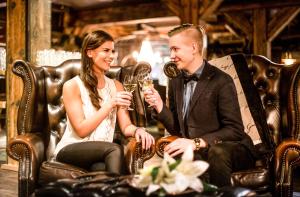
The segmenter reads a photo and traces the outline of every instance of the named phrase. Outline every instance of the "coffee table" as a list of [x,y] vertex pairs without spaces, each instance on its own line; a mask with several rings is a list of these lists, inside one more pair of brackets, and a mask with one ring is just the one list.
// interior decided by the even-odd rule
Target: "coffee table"
[[[36,197],[77,197],[81,196],[90,197],[106,196],[113,197],[111,196],[126,197],[142,197],[146,196],[143,190],[132,187],[129,180],[135,175],[120,176],[114,175],[110,173],[104,172],[96,172],[92,173],[88,173],[74,179],[61,179],[54,182],[48,184],[36,190],[33,196]],[[172,195],[167,195],[165,196],[188,197],[193,197],[232,196],[246,196],[255,196],[255,192],[245,188],[235,187],[225,187],[220,189],[216,192],[204,193],[200,193],[189,190],[184,192],[180,194]],[[158,196],[157,194],[153,194],[149,196]]]

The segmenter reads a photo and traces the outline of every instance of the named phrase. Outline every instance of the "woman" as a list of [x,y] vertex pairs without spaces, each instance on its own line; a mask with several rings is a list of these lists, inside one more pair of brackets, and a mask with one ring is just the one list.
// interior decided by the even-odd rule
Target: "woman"
[[114,43],[113,39],[108,33],[99,30],[89,34],[84,38],[82,46],[82,59],[81,57],[82,69],[80,75],[73,78],[66,82],[63,87],[63,101],[67,115],[67,125],[66,130],[54,153],[56,160],[66,163],[75,165],[93,171],[98,170],[96,164],[100,162],[105,162],[106,170],[113,173],[122,174],[122,165],[124,161],[123,151],[121,146],[112,142],[114,134],[116,119],[117,116],[121,131],[126,136],[130,136],[135,137],[138,142],[141,141],[143,149],[149,149],[154,142],[154,138],[142,128],[135,127],[131,122],[127,109],[131,102],[132,94],[124,91],[122,84],[119,81],[110,79],[103,74],[109,69],[113,60],[114,52]]

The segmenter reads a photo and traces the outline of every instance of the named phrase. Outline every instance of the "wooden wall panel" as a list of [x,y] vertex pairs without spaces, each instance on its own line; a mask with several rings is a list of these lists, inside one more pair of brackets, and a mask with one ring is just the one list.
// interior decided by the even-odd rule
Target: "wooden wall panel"
[[[7,127],[7,136],[8,140],[16,136],[17,132],[16,122],[17,116],[17,110],[19,105],[22,92],[23,86],[21,79],[12,73],[12,65],[14,60],[21,59],[26,59],[26,6],[27,0],[8,0],[7,3],[7,48],[7,63],[6,80],[7,102],[7,117],[6,121]],[[17,166],[17,161],[8,158],[8,165]]]
[[29,19],[28,26],[28,34],[27,38],[28,48],[28,60],[31,62],[36,63],[36,55],[37,51],[45,49],[50,49],[51,47],[51,1],[46,0],[32,0],[28,2],[28,21]]
[[266,9],[257,9],[253,10],[253,50],[254,54],[266,56],[266,57],[271,58],[271,53],[270,46],[267,42],[267,24]]
[[[17,135],[17,115],[23,89],[23,84],[21,79],[12,73],[12,66],[14,61],[19,60],[23,60],[35,62],[36,58],[36,53],[38,50],[50,48],[51,24],[51,2],[42,0],[7,0],[7,7],[7,59],[6,84],[7,93],[7,135],[8,141]],[[9,158],[8,159],[8,166],[17,166],[17,162]],[[30,12],[30,15],[26,15]]]

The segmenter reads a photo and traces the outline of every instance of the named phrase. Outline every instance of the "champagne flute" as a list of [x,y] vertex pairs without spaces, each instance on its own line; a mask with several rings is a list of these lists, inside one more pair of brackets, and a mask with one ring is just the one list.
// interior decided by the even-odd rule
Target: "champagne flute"
[[138,84],[141,90],[142,90],[143,86],[143,82],[147,75],[147,73],[139,73],[137,76],[137,78]]
[[[124,85],[123,83],[125,91],[132,93],[133,93],[137,85],[135,77],[130,75],[126,75],[124,78]],[[126,109],[129,110],[133,110],[130,106]]]
[[[150,75],[150,73],[146,73],[144,76],[143,80],[142,81],[142,90],[143,92],[147,91],[147,90],[152,88],[153,86],[153,81]],[[153,106],[149,105],[148,108],[149,106],[149,108]]]

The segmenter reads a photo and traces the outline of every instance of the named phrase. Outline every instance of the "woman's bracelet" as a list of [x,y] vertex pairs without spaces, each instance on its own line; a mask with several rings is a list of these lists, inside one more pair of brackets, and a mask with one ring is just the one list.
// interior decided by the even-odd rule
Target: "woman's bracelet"
[[132,131],[132,133],[131,137],[135,137],[135,135],[138,129],[144,129],[144,127],[136,127],[135,125],[131,124],[132,125],[128,125],[125,129],[125,133],[127,133],[128,130],[131,134]]
[[135,125],[132,124],[128,125],[125,129],[125,133],[129,133],[127,134],[134,133],[130,135],[133,137],[134,137],[137,127]]

